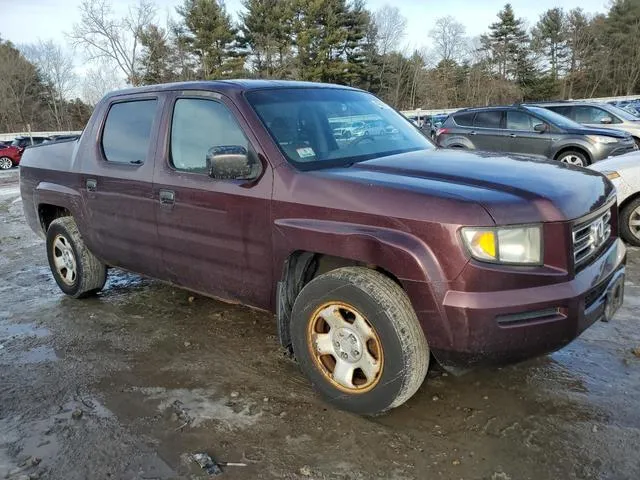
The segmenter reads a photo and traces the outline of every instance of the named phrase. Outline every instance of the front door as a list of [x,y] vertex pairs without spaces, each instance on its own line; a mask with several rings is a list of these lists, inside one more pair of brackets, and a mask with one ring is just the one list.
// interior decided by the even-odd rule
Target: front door
[[508,145],[508,151],[511,153],[516,153],[542,156],[547,158],[552,141],[552,134],[548,131],[540,132],[535,130],[535,126],[539,124],[544,124],[543,121],[525,112],[517,110],[511,110],[506,112],[506,129]]
[[209,92],[198,95],[187,92],[175,95],[166,116],[168,125],[164,146],[158,153],[154,181],[159,236],[162,252],[163,278],[181,286],[210,295],[263,308],[269,308],[272,293],[271,230],[269,212],[272,189],[272,173],[268,164],[264,161],[262,174],[256,181],[216,180],[208,176],[206,158],[212,147],[242,147],[262,158],[258,143],[233,104],[220,95]]
[[159,253],[156,223],[156,207],[152,191],[155,148],[162,107],[162,98],[152,95],[123,96],[104,106],[106,119],[103,125],[97,125],[94,131],[84,133],[97,136],[97,143],[85,144],[93,151],[79,152],[76,158],[80,159],[81,187],[85,208],[84,223],[79,226],[88,246],[95,255],[109,265],[116,266],[154,277],[158,274]]

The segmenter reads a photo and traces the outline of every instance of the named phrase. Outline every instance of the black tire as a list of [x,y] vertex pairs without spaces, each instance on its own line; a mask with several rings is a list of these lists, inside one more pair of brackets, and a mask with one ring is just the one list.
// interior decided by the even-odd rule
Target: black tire
[[[591,163],[587,156],[580,151],[572,150],[567,150],[558,155],[556,159],[561,162],[571,164],[575,166],[579,166],[586,167]],[[582,163],[582,165],[565,160],[571,157],[577,157]]]
[[[309,282],[298,295],[293,306],[291,330],[294,353],[302,371],[327,401],[339,408],[359,414],[376,415],[403,404],[416,392],[423,382],[429,366],[429,350],[426,339],[407,295],[397,283],[377,271],[362,267],[343,267],[321,275]],[[381,371],[377,374],[376,381],[368,389],[358,392],[342,388],[332,379],[332,372],[324,371],[311,340],[312,329],[319,312],[328,305],[337,303],[345,305],[359,312],[373,330],[381,347],[378,357]],[[336,338],[335,333],[329,330],[332,347]],[[371,353],[368,340],[361,344]]]
[[640,148],[640,138],[636,137],[633,137],[636,144],[638,148],[639,150]]
[[0,170],[8,170],[12,168],[14,166],[13,161],[10,157],[5,156],[1,156],[3,157],[0,157]]
[[[87,297],[98,292],[104,287],[107,277],[107,267],[91,253],[82,240],[76,224],[72,217],[61,217],[52,221],[47,231],[46,239],[47,255],[51,271],[60,289],[66,294],[75,298]],[[56,259],[64,264],[65,252],[72,256],[72,262],[65,265],[72,265],[70,278],[64,279],[70,270],[63,267],[60,271],[56,265]],[[59,240],[67,248],[61,249],[53,244]]]
[[[629,222],[635,217],[634,212],[640,205],[640,196],[630,202],[620,211],[619,218],[619,227],[622,238],[629,244],[635,246],[640,246],[640,238],[633,234]],[[636,218],[637,221],[640,218]]]

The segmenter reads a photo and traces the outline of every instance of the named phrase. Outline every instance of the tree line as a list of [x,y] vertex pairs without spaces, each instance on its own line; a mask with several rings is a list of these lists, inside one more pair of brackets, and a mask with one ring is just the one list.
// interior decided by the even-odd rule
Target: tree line
[[80,6],[81,19],[67,35],[70,45],[93,67],[86,70],[81,90],[74,79],[72,60],[59,45],[49,42],[16,47],[0,40],[0,129],[32,123],[48,127],[76,127],[87,104],[70,98],[80,90],[86,102],[93,105],[106,91],[128,84],[132,86],[198,79],[253,78],[276,78],[338,83],[362,88],[376,94],[397,109],[462,107],[527,101],[636,94],[640,86],[640,0],[613,0],[605,13],[590,14],[577,7],[568,11],[560,7],[547,10],[529,27],[508,2],[497,14],[496,19],[479,38],[468,37],[464,26],[452,17],[438,18],[425,41],[430,48],[408,49],[405,45],[407,21],[398,8],[388,5],[372,12],[363,0],[245,0],[237,19],[233,19],[222,0],[185,0],[162,22],[153,0],[141,0],[122,17],[115,14],[108,0],[83,0]]

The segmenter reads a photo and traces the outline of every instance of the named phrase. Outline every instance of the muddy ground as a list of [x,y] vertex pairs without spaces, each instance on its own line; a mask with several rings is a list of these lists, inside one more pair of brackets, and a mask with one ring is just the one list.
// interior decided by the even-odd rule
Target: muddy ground
[[81,301],[63,297],[50,275],[42,241],[25,226],[17,190],[17,172],[0,174],[0,457],[0,478],[85,479],[140,479],[207,478],[201,469],[189,460],[189,453],[206,451],[219,460],[247,463],[247,467],[228,467],[221,478],[234,479],[533,479],[640,479],[640,360],[631,351],[640,346],[640,250],[631,251],[625,305],[613,323],[597,323],[571,345],[555,354],[510,367],[479,370],[458,378],[433,370],[424,386],[407,404],[380,418],[363,418],[329,408],[314,393],[294,364],[279,353],[273,316],[237,306],[230,306],[124,272],[112,271],[107,288],[96,298]]

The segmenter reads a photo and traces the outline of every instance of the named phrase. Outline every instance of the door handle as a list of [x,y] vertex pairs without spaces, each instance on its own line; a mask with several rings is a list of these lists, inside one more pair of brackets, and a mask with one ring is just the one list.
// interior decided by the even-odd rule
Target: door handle
[[513,138],[517,138],[517,135],[512,133],[513,134],[509,134],[509,137]]
[[97,181],[94,179],[87,179],[86,182],[86,187],[87,191],[91,192],[95,192],[97,189]]
[[160,190],[159,193],[159,198],[161,205],[173,205],[175,201],[175,195],[174,191],[166,190]]
[[469,135],[476,135],[476,132],[475,131],[471,131],[470,133],[469,131]]

